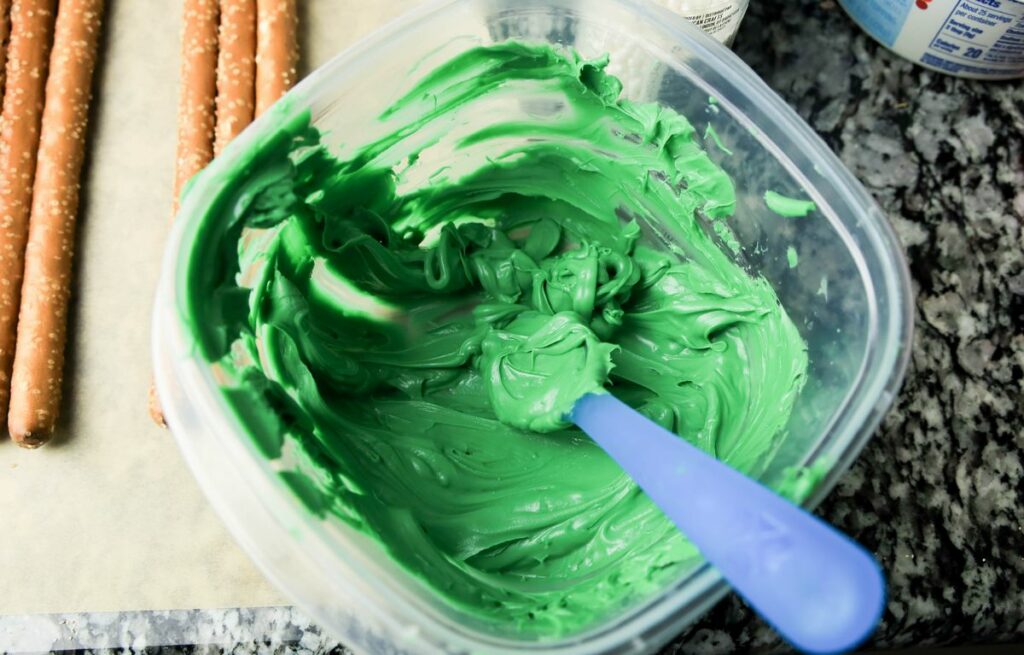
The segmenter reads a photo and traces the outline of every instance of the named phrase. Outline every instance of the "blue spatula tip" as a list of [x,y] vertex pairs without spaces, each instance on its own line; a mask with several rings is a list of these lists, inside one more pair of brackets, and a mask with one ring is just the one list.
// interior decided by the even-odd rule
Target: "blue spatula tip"
[[881,568],[867,551],[828,524],[661,427],[609,394],[586,395],[578,401],[569,417],[614,458],[656,504],[698,548],[745,600],[791,643],[805,652],[825,654],[847,652],[865,640],[875,629],[885,605],[885,586]]

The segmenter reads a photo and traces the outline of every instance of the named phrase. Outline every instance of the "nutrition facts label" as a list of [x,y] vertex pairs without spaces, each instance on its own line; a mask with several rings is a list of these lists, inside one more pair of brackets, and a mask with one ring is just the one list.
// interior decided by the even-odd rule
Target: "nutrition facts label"
[[953,72],[968,72],[982,75],[993,74],[1022,68],[1024,62],[1024,2],[989,0],[957,0],[939,30],[931,40],[921,59],[922,63]]
[[878,40],[904,57],[939,70],[967,76],[996,79],[1024,76],[1024,0],[838,0],[858,23]]

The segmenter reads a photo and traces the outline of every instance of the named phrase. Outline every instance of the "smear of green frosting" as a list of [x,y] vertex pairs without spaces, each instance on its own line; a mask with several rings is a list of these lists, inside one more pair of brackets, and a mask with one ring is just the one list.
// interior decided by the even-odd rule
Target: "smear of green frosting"
[[797,199],[785,196],[770,190],[765,192],[764,197],[765,202],[769,209],[782,217],[793,218],[806,216],[816,209],[816,205],[813,201]]
[[725,146],[717,132],[709,122],[706,127],[704,135],[705,140],[711,140],[718,149],[725,154],[731,156],[733,155],[732,150]]
[[797,267],[799,262],[799,257],[798,252],[795,247],[789,246],[786,253],[788,265],[791,270]]
[[181,273],[189,295],[181,311],[202,356],[212,363],[225,396],[261,451],[284,467],[283,480],[313,513],[337,517],[376,540],[393,559],[453,605],[503,629],[555,636],[577,631],[665,588],[692,567],[696,551],[610,458],[562,417],[581,394],[608,390],[674,432],[743,472],[757,475],[776,446],[807,371],[805,345],[770,285],[735,264],[702,225],[725,224],[736,204],[732,181],[700,148],[688,119],[664,107],[619,99],[621,84],[604,70],[608,60],[588,61],[571,52],[511,43],[466,51],[430,73],[378,119],[384,136],[363,144],[359,130],[345,135],[344,155],[333,154],[305,114],[280,124],[247,149],[233,169],[215,171],[220,192],[187,239],[188,263]]
[[802,502],[813,493],[832,467],[833,463],[829,458],[820,458],[808,467],[791,467],[786,469],[776,489],[778,493],[798,503]]

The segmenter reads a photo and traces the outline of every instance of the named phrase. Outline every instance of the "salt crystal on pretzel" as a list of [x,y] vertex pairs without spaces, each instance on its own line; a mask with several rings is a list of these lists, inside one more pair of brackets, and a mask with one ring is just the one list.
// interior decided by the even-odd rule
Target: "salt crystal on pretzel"
[[5,80],[6,50],[7,40],[10,34],[10,18],[11,0],[0,0],[0,93],[2,93]]

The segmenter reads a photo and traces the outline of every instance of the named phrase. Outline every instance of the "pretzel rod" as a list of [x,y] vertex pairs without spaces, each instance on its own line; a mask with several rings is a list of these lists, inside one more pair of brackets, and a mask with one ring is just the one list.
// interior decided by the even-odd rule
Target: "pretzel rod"
[[[173,186],[172,214],[176,215],[179,209],[180,195],[185,183],[206,166],[213,157],[218,49],[219,0],[184,0],[181,46],[180,90],[179,94],[177,144]],[[166,425],[155,387],[151,384],[149,391],[149,415],[159,425]]]
[[173,191],[173,210],[176,215],[183,185],[206,166],[213,157],[213,145],[217,83],[218,35],[218,0],[185,0],[183,10],[182,53],[176,158]]
[[295,84],[297,76],[298,49],[296,36],[297,30],[297,15],[296,0],[257,0],[257,43],[256,58],[255,115],[259,116]]
[[60,404],[68,303],[70,293],[74,237],[92,82],[101,27],[103,0],[60,0],[46,93],[27,247],[16,353],[14,363],[8,427],[12,437],[22,446],[36,447],[46,442],[53,433]]
[[251,122],[254,116],[255,86],[256,18],[256,0],[221,0],[221,18],[217,72],[216,129],[214,152],[218,155],[229,142]]
[[55,0],[14,0],[11,10],[11,32],[6,65],[6,87],[3,99],[3,119],[0,131],[0,426],[6,423],[23,275],[25,250],[31,206],[48,59],[54,23]]
[[6,52],[6,48],[7,40],[10,34],[10,18],[11,0],[0,0],[0,94],[2,94],[5,80]]

